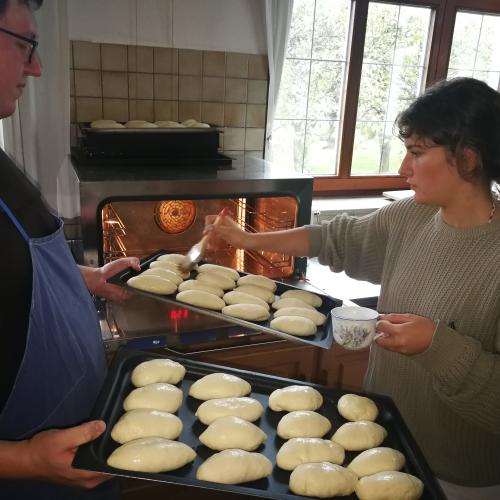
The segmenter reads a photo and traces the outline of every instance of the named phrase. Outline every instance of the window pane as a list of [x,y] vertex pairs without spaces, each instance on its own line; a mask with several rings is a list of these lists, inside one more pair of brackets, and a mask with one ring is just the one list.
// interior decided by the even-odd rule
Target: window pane
[[352,164],[351,175],[369,175],[397,173],[403,150],[400,146],[399,139],[393,137],[392,130],[394,120],[399,112],[406,108],[409,104],[422,90],[427,61],[425,57],[430,39],[431,10],[427,8],[385,4],[371,2],[369,6],[367,26],[367,35],[364,51]]
[[320,121],[308,120],[307,125],[305,147],[304,173],[319,175],[323,174],[332,175],[332,167],[335,163],[337,153],[338,135],[338,121]]
[[295,0],[293,6],[292,19],[290,28],[288,45],[287,50],[287,57],[300,58],[311,58],[311,53],[313,30],[314,10],[310,5],[314,3],[310,0]]
[[307,103],[310,63],[308,60],[291,59],[286,59],[284,65],[283,73],[280,86],[279,97],[276,112],[276,118],[286,118],[291,119],[296,118],[305,119],[307,111]]
[[305,127],[305,120],[275,120],[273,125],[272,134],[272,138],[273,146],[272,150],[273,158],[279,163],[286,166],[293,166],[294,171],[302,172],[304,147]]
[[458,12],[456,18],[447,77],[452,78],[458,76],[471,76],[486,82],[495,89],[500,89],[500,16],[463,12]]
[[346,61],[346,53],[347,33],[349,25],[350,5],[350,0],[316,0],[313,49],[313,58],[327,60]]
[[307,117],[309,119],[338,119],[339,115],[339,108],[341,95],[340,90],[342,87],[342,78],[344,71],[344,64],[340,63],[319,61],[313,61],[311,65],[311,76],[309,88],[309,99]]

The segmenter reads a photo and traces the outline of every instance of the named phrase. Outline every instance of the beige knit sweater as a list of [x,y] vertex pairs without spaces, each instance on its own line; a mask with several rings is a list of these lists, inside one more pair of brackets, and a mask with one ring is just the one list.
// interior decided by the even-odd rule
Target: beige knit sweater
[[467,486],[484,486],[500,484],[500,292],[500,221],[468,229],[455,229],[443,223],[439,209],[418,204],[411,198],[392,203],[372,214],[358,218],[343,214],[320,226],[308,226],[310,238],[310,256],[318,256],[320,263],[330,266],[333,272],[345,271],[350,277],[382,284],[378,307],[379,313],[413,313],[438,321],[432,344],[425,352],[410,357],[383,349],[374,344],[371,349],[369,365],[365,378],[365,390],[388,395],[394,400],[436,475],[445,480]]

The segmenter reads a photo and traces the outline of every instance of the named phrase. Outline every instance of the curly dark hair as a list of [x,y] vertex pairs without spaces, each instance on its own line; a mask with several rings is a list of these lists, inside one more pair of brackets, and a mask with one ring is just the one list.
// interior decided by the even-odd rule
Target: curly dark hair
[[0,17],[3,16],[10,2],[12,1],[25,5],[29,8],[33,10],[36,10],[42,6],[43,0],[0,0]]
[[[460,77],[437,83],[430,87],[396,118],[395,124],[399,138],[405,139],[413,135],[432,140],[435,144],[445,146],[457,161],[457,167],[461,176],[465,179],[471,181],[483,179],[488,182],[500,182],[500,93],[481,81],[471,78]],[[473,149],[478,156],[479,162],[473,172],[466,172],[462,167],[461,159],[465,148]]]

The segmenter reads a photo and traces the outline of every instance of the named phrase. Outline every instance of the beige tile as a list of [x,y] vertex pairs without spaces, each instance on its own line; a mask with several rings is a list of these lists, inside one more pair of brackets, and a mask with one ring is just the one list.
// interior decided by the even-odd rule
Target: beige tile
[[163,120],[167,120],[178,121],[178,105],[177,101],[173,101],[155,100],[154,105],[155,117],[155,121]]
[[202,102],[201,121],[205,123],[209,123],[211,125],[220,126],[224,126],[224,104],[215,102]]
[[136,67],[138,72],[153,73],[154,55],[153,51],[153,47],[137,46],[136,49]]
[[74,70],[72,69],[71,68],[69,72],[70,90],[70,96],[74,96],[75,94],[75,87]]
[[224,138],[223,142],[224,146],[224,150],[235,151],[240,151],[244,150],[245,138],[245,128],[234,128],[224,127]]
[[154,99],[153,80],[153,74],[149,73],[133,73],[129,75],[129,94],[131,87],[131,79],[133,83],[132,87],[135,91],[135,95],[130,95],[131,98],[146,99]]
[[158,75],[154,74],[154,93],[155,99],[178,100],[178,77],[171,75]]
[[140,120],[144,120],[152,122],[154,121],[154,100],[130,100],[129,105],[129,119],[134,120],[136,119]]
[[225,85],[225,102],[246,103],[247,99],[247,79],[238,79],[226,78]]
[[267,80],[254,80],[248,79],[248,103],[257,104],[267,104],[267,92],[268,84]]
[[234,104],[226,103],[224,109],[224,125],[227,127],[245,127],[246,108],[246,104]]
[[266,106],[259,104],[247,104],[246,123],[246,127],[257,128],[265,128],[266,118]]
[[179,100],[191,101],[197,101],[201,100],[202,81],[200,76],[179,76]]
[[73,53],[74,63],[73,67],[76,69],[92,69],[97,70],[101,69],[100,44],[88,42],[74,41],[73,44]]
[[76,106],[75,99],[74,97],[70,97],[70,123],[75,123],[76,121]]
[[128,64],[128,71],[131,72],[136,72],[137,70],[137,53],[136,46],[127,46]]
[[226,53],[226,77],[244,78],[248,78],[248,54]]
[[98,97],[102,96],[101,77],[101,71],[83,70],[74,70],[75,76],[75,95],[81,97]]
[[208,76],[225,76],[225,52],[207,51],[203,51],[203,75]]
[[102,71],[102,88],[104,97],[121,98],[128,98],[128,76],[126,72],[110,72]]
[[247,128],[245,136],[245,150],[259,150],[263,149],[264,145],[264,129],[251,128]]
[[200,121],[201,119],[201,102],[183,101],[179,101],[178,121],[180,122],[184,121],[188,119],[194,119]]
[[77,122],[90,122],[94,120],[102,119],[102,98],[86,97],[76,97],[76,118]]
[[248,78],[253,79],[263,79],[267,80],[268,76],[268,63],[267,56],[261,55],[250,55],[248,63]]
[[186,49],[179,49],[179,75],[202,75],[202,51]]
[[102,70],[111,71],[127,71],[128,64],[127,61],[127,46],[123,45],[113,44],[102,44],[101,47],[102,66]]
[[224,96],[225,82],[224,78],[218,77],[203,77],[203,88],[202,93],[203,97],[203,101],[220,102],[224,102]]
[[119,99],[103,98],[103,118],[115,120],[119,122],[127,122],[129,118],[129,114],[128,99]]
[[178,49],[168,48],[164,48],[154,47],[154,73],[178,74]]

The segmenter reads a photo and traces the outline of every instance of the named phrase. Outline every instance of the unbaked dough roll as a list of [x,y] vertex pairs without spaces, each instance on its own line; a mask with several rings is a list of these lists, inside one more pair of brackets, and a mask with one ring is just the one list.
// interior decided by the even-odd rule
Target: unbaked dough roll
[[269,310],[269,304],[260,298],[256,296],[250,295],[246,293],[241,292],[237,290],[233,290],[224,294],[223,299],[227,305],[240,304],[257,304],[263,307],[267,310]]
[[308,308],[315,311],[315,307],[297,298],[290,297],[288,298],[280,298],[272,303],[272,307],[277,310],[284,308],[294,307],[299,308]]
[[185,127],[181,124],[177,122],[168,120],[161,120],[154,122],[159,128],[183,128]]
[[359,451],[366,450],[370,448],[378,447],[384,440],[387,436],[387,432],[384,427],[374,422],[368,421],[357,421],[355,422],[349,422],[339,427],[332,437],[332,441],[336,442],[342,446],[347,450],[352,451]]
[[114,120],[96,120],[92,122],[91,121],[90,127],[99,129],[104,128],[112,128],[114,129],[119,128],[121,129],[126,127],[123,124],[119,123]]
[[324,400],[320,392],[311,387],[299,385],[292,385],[284,388],[274,390],[269,397],[269,408],[274,411],[279,411],[316,410],[322,406]]
[[113,440],[121,444],[128,442],[135,439],[155,436],[175,440],[181,434],[183,427],[182,421],[176,416],[170,413],[157,410],[140,408],[129,411],[122,415],[111,431],[111,436]]
[[178,469],[195,459],[196,453],[190,447],[183,443],[158,437],[151,437],[133,440],[117,448],[109,457],[107,461],[108,465],[115,468],[140,472],[159,473]]
[[331,423],[325,416],[313,411],[292,411],[281,418],[277,427],[277,433],[281,438],[286,439],[297,437],[321,437],[331,430]]
[[157,261],[164,261],[172,263],[178,265],[176,264],[181,264],[185,258],[185,256],[181,254],[173,253],[171,254],[163,254],[159,256],[156,260]]
[[277,288],[276,282],[264,276],[259,275],[247,274],[249,275],[241,276],[237,281],[238,286],[248,285],[259,286],[263,288],[267,289],[274,293]]
[[207,400],[199,406],[195,414],[203,424],[208,425],[218,418],[225,416],[236,416],[250,422],[258,420],[262,415],[264,410],[262,404],[255,399],[247,397],[231,397],[229,398],[223,398]]
[[315,325],[320,326],[324,324],[326,320],[326,316],[320,312],[314,309],[305,307],[284,307],[279,309],[274,312],[274,317],[287,316],[295,316],[304,317],[309,319],[314,322]]
[[201,290],[192,289],[179,292],[176,296],[176,300],[196,306],[219,311],[225,306],[225,302],[221,298],[214,294]]
[[239,273],[234,269],[228,267],[212,264],[203,264],[199,266],[198,271],[200,273],[213,273],[224,276],[236,282],[240,277]]
[[142,274],[137,276],[132,277],[127,280],[127,285],[133,288],[148,292],[164,295],[169,295],[174,293],[177,289],[177,285],[173,282],[165,278],[155,275],[146,275]]
[[[153,276],[158,276],[168,280],[172,282],[177,286],[184,281],[180,275],[173,271],[163,267],[154,267],[144,271],[141,275],[144,276],[152,275]],[[153,265],[154,263],[150,264]]]
[[423,490],[423,484],[421,480],[412,475],[406,473],[395,471],[390,472],[382,472],[359,479],[356,487],[355,492],[359,500],[417,500],[422,496]]
[[228,277],[221,274],[206,272],[197,274],[195,279],[200,282],[211,286],[215,286],[223,289],[224,290],[230,290],[234,289],[236,285],[235,281]]
[[268,458],[259,453],[248,452],[240,449],[228,449],[215,454],[208,458],[198,469],[195,477],[199,480],[210,481],[223,484],[238,484],[260,479],[270,475],[272,471],[272,464]]
[[375,474],[379,472],[390,471],[397,471],[401,470],[405,463],[405,457],[400,451],[386,447],[375,447],[362,452],[353,459],[349,465],[348,468],[354,472],[358,477],[362,477]]
[[206,292],[211,293],[221,298],[223,297],[224,293],[223,289],[219,287],[206,284],[196,280],[191,279],[185,281],[178,286],[178,290],[181,292],[187,290],[201,290]]
[[270,327],[276,330],[296,336],[309,336],[313,335],[317,332],[317,328],[313,321],[305,317],[293,316],[279,316],[270,321]]
[[299,465],[290,475],[289,484],[290,490],[297,495],[312,497],[326,498],[351,495],[354,492],[357,480],[356,475],[342,466],[326,462],[318,463],[307,463]]
[[378,417],[378,409],[375,403],[370,399],[366,397],[353,394],[345,394],[338,400],[337,407],[340,414],[347,420],[354,421],[364,420],[373,421]]
[[305,463],[328,462],[338,464],[342,464],[345,458],[345,452],[343,448],[330,440],[318,438],[300,438],[293,438],[285,442],[276,455],[276,463],[279,468],[286,470],[293,470],[299,465]]
[[259,286],[251,285],[245,285],[236,287],[236,291],[244,293],[258,297],[265,301],[267,303],[272,303],[275,299],[274,293],[267,289]]
[[171,413],[175,413],[182,404],[183,394],[181,390],[175,386],[167,383],[154,383],[132,390],[125,399],[123,403],[124,410],[128,411],[139,408],[144,408],[155,409]]
[[223,314],[241,319],[252,321],[264,321],[268,319],[270,315],[269,310],[258,304],[246,303],[240,304],[234,304],[223,307],[222,312]]
[[315,294],[305,290],[288,290],[281,294],[281,298],[295,298],[303,301],[314,307],[321,307],[322,303],[322,298]]
[[224,416],[218,418],[211,423],[204,432],[200,434],[199,441],[212,450],[221,451],[227,449],[242,449],[246,451],[253,451],[259,447],[267,438],[267,434],[254,424],[236,416]]
[[160,260],[156,260],[151,263],[149,267],[149,270],[161,268],[159,269],[165,269],[174,273],[185,279],[189,278],[191,272],[183,272],[178,265],[171,261]]
[[145,361],[136,366],[132,372],[131,379],[134,386],[139,387],[154,383],[163,382],[175,385],[183,379],[186,371],[184,366],[177,362],[169,359],[161,358]]
[[126,128],[158,128],[156,124],[143,120],[129,120],[125,125]]
[[240,397],[248,395],[251,391],[251,385],[246,381],[241,378],[234,375],[223,373],[211,373],[194,382],[189,389],[189,395],[197,399],[204,400],[217,399],[229,397]]

